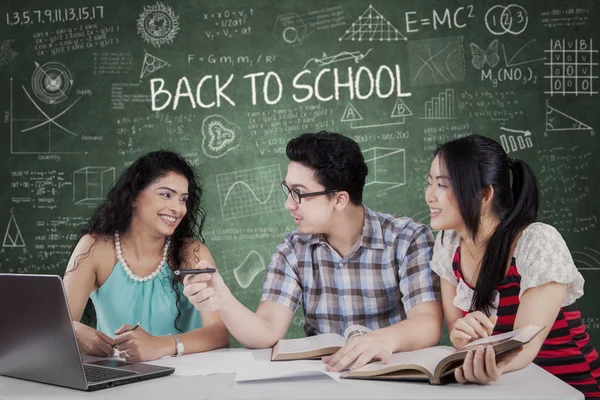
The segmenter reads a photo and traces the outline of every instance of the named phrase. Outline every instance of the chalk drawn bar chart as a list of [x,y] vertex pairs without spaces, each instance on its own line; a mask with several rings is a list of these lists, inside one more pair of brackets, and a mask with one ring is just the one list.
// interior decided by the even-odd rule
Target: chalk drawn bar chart
[[280,190],[281,174],[280,168],[277,164],[263,167],[236,171],[217,175],[217,184],[222,213],[224,219],[232,219],[274,212],[283,210],[283,204],[284,200]]
[[430,119],[434,120],[445,119],[453,119],[457,116],[455,115],[454,96],[454,89],[448,89],[444,92],[440,92],[438,96],[434,97],[429,101],[425,101],[424,117],[421,119]]

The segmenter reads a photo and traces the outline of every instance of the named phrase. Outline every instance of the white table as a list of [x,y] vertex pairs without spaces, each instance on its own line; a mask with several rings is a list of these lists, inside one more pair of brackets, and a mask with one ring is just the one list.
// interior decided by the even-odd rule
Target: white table
[[[532,364],[524,369],[504,375],[499,381],[485,386],[452,384],[441,386],[432,386],[425,383],[393,382],[354,380],[342,380],[340,384],[327,377],[295,378],[255,382],[234,383],[234,374],[203,376],[169,376],[92,392],[85,392],[0,376],[0,399],[121,399],[125,400],[138,399],[188,399],[193,400],[212,399],[216,400],[251,399],[259,400],[280,399],[290,400],[347,399],[367,400],[378,399],[461,399],[554,399],[559,400],[584,399],[582,394],[536,365]],[[271,350],[252,351],[256,360],[267,360]]]

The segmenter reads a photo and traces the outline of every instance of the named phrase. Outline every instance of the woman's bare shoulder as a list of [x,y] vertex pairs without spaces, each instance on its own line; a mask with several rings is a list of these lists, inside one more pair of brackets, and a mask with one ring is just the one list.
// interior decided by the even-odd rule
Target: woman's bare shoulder
[[100,266],[106,262],[106,260],[113,258],[113,242],[109,236],[92,234],[84,234],[79,240],[73,252],[72,260],[76,263],[81,263],[92,264],[95,266]]

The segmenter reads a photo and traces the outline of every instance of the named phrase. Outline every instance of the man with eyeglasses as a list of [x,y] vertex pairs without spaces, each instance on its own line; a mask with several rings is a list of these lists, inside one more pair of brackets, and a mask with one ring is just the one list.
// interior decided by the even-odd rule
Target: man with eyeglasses
[[[388,361],[392,353],[437,345],[441,337],[442,321],[439,280],[429,267],[433,237],[428,227],[406,218],[377,213],[362,205],[362,196],[368,169],[358,143],[338,133],[321,132],[304,134],[288,142],[286,152],[290,161],[285,179],[280,185],[286,198],[285,209],[289,211],[297,226],[278,247],[267,269],[260,303],[255,314],[234,298],[218,273],[186,276],[184,293],[199,310],[217,310],[232,335],[243,345],[250,348],[269,348],[285,336],[300,301],[306,314],[305,333],[311,335],[332,332],[342,334],[349,325],[362,324],[374,331],[351,339],[336,354],[323,358],[328,370],[336,372],[348,367],[355,369],[374,359]],[[199,268],[208,267],[200,262]]]

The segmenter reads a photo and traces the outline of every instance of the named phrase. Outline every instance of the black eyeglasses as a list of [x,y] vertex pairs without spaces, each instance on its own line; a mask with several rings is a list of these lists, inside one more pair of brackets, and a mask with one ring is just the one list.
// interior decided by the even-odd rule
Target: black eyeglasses
[[327,190],[318,192],[306,193],[301,193],[295,189],[291,189],[283,180],[281,183],[281,188],[283,193],[286,198],[291,194],[292,199],[300,205],[302,198],[308,197],[312,197],[317,196],[338,192],[340,190]]

